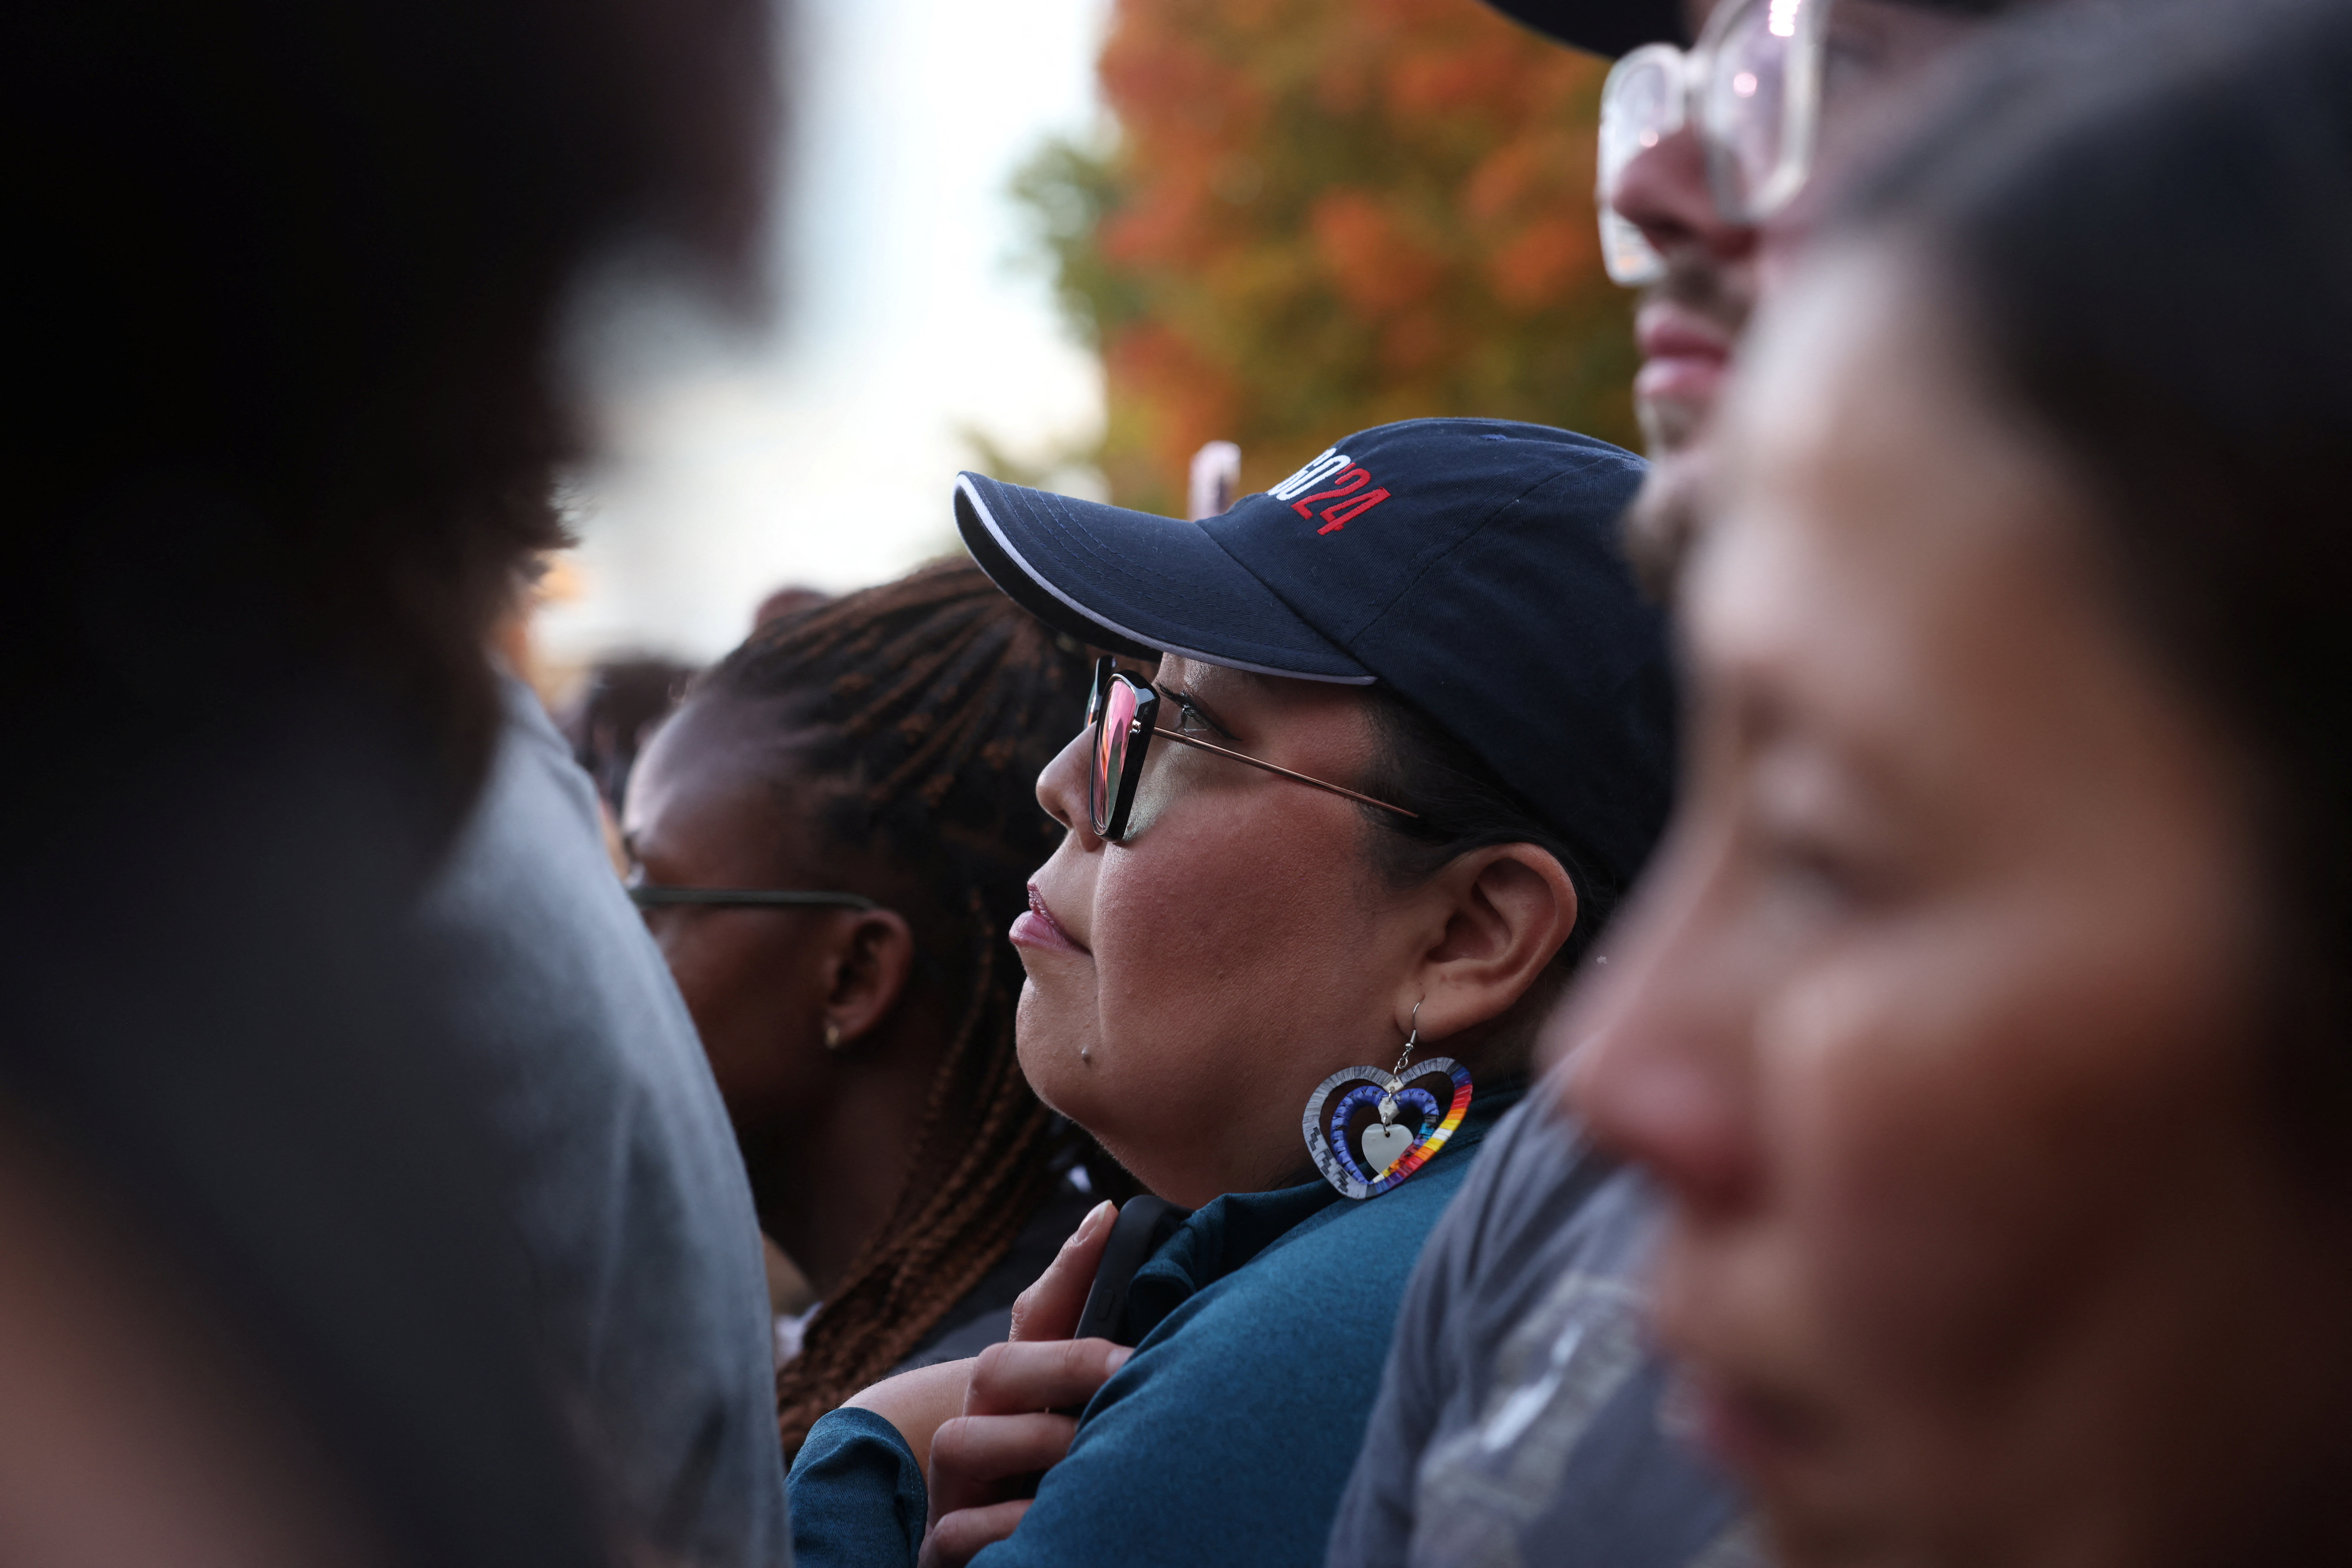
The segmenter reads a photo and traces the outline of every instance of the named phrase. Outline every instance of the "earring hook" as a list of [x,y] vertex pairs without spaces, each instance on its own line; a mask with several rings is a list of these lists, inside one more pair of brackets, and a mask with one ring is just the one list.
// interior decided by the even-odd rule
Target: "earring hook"
[[[1419,1009],[1426,996],[1415,1003],[1411,1016],[1411,1023],[1408,1039],[1405,1043],[1403,1050],[1391,1074],[1391,1080],[1397,1079],[1411,1058],[1418,1037],[1417,1021]],[[1392,1086],[1392,1089],[1402,1087],[1400,1081]]]

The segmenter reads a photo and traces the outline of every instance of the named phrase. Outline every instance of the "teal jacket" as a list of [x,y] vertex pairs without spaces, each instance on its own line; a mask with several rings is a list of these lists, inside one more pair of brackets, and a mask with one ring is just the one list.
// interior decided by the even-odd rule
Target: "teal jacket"
[[[1480,1091],[1448,1146],[1400,1187],[1359,1204],[1322,1183],[1218,1198],[1193,1215],[1137,1274],[1129,1297],[1130,1321],[1147,1327],[1131,1359],[1088,1402],[1066,1458],[1046,1473],[1016,1534],[980,1553],[974,1568],[1144,1568],[1202,1563],[1318,1568],[1377,1393],[1402,1298],[1426,1237],[1461,1183],[1486,1131],[1522,1090]],[[885,1568],[915,1563],[927,1514],[927,1491],[911,1453],[887,1421],[864,1411],[840,1410],[816,1422],[790,1472],[789,1494],[796,1568]]]

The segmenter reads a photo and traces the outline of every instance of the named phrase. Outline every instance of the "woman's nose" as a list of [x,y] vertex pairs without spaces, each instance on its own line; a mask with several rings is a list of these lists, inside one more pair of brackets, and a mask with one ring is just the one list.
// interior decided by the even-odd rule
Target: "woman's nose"
[[1709,186],[1705,151],[1696,129],[1686,125],[1635,155],[1617,176],[1610,204],[1621,216],[1636,226],[1654,249],[1671,262],[1677,252],[1701,251],[1717,261],[1737,259],[1755,248],[1757,231],[1752,226],[1727,222],[1717,213]]
[[1047,763],[1037,779],[1036,797],[1046,813],[1067,830],[1092,836],[1093,828],[1088,801],[1088,763],[1092,730],[1081,731]]
[[1669,867],[1667,878],[1654,883],[1604,944],[1607,951],[1554,1034],[1569,1058],[1563,1090],[1566,1104],[1603,1146],[1651,1171],[1682,1204],[1701,1213],[1720,1214],[1747,1205],[1759,1186],[1760,1164],[1748,1053],[1755,1000],[1729,943],[1714,940],[1700,890],[1680,886]]

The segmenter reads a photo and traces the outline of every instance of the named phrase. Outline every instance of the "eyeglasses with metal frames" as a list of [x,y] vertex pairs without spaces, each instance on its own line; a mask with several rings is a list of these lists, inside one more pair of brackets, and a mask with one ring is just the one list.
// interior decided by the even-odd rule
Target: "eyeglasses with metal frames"
[[676,906],[730,908],[838,907],[871,910],[880,907],[874,900],[854,893],[821,890],[708,889],[632,882],[625,886],[631,899],[640,909]]
[[[1291,781],[1416,820],[1419,813],[1155,723],[1160,696],[1157,690],[1118,669],[1107,656],[1098,662],[1086,720],[1091,731],[1089,803],[1091,823],[1098,836],[1112,843],[1123,841],[1136,786],[1152,738],[1163,738],[1265,771]],[[1105,730],[1105,713],[1118,709],[1115,731]],[[1121,701],[1118,693],[1122,687],[1131,701]]]

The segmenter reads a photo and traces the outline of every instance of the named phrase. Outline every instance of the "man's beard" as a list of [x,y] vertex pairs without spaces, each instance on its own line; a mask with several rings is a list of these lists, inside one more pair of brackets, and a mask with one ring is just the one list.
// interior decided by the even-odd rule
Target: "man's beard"
[[1657,602],[1669,605],[1701,520],[1708,453],[1702,445],[1653,463],[1621,521],[1622,549],[1642,587]]

